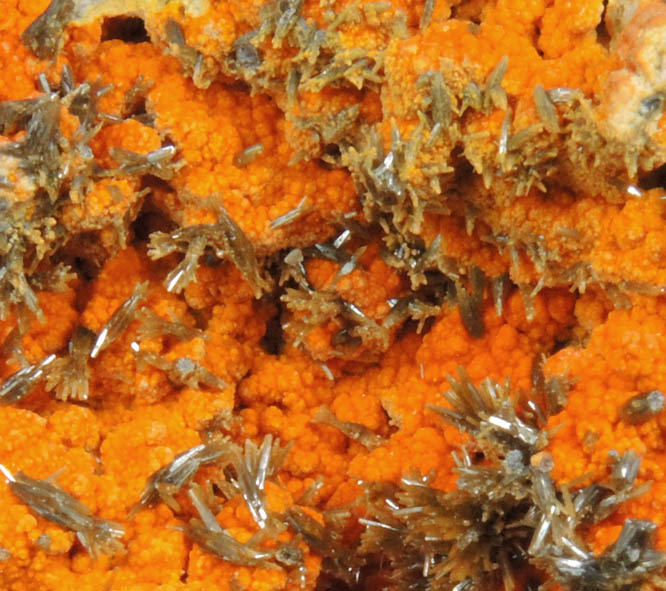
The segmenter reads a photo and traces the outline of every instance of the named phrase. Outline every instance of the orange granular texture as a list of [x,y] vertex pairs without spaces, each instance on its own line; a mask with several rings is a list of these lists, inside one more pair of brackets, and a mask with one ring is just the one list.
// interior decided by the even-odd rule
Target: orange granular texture
[[[20,345],[26,361],[30,363],[38,363],[46,357],[62,349],[76,323],[77,313],[74,307],[75,294],[73,290],[60,293],[39,292],[36,297],[43,314],[43,318],[32,317],[25,335],[20,340]],[[21,369],[20,359],[12,358],[8,354],[0,357],[0,380],[3,381]],[[0,333],[3,341],[11,338],[13,326],[18,322],[13,316],[9,316],[5,321],[0,321]]]
[[[275,303],[258,299],[231,261],[203,263],[181,295],[169,294],[162,283],[179,256],[151,262],[142,239],[127,247],[109,223],[136,214],[142,189],[150,190],[149,211],[159,229],[215,222],[214,206],[223,206],[252,241],[260,258],[330,239],[343,213],[359,212],[368,195],[357,195],[359,176],[330,164],[334,143],[358,141],[374,126],[387,147],[393,127],[407,139],[416,128],[425,90],[416,80],[432,69],[442,69],[454,94],[472,80],[481,86],[504,55],[510,63],[503,83],[513,115],[512,134],[539,121],[533,94],[535,86],[576,88],[594,100],[585,116],[611,139],[630,137],[650,146],[650,160],[639,164],[647,170],[663,162],[664,117],[637,131],[623,104],[646,79],[645,92],[657,91],[651,57],[664,19],[663,5],[646,2],[624,33],[609,25],[610,41],[598,37],[604,2],[556,0],[438,1],[429,27],[419,28],[425,2],[396,1],[383,12],[371,1],[304,2],[305,23],[325,27],[343,10],[349,15],[338,24],[337,51],[350,57],[358,47],[381,63],[381,82],[340,82],[300,90],[296,102],[288,98],[284,82],[297,49],[268,40],[259,48],[268,78],[239,85],[226,59],[238,37],[259,26],[263,0],[216,2],[196,14],[173,1],[159,12],[141,14],[154,42],[102,41],[103,22],[71,25],[63,37],[64,50],[54,63],[40,62],[20,43],[19,34],[46,8],[47,1],[7,0],[0,29],[0,101],[41,95],[36,77],[43,71],[54,88],[67,61],[77,80],[113,85],[97,105],[109,117],[90,143],[98,165],[107,173],[118,165],[110,149],[121,148],[144,155],[173,144],[179,168],[171,179],[99,178],[68,203],[60,220],[71,233],[99,229],[104,252],[89,279],[77,279],[64,293],[38,293],[45,320],[31,319],[21,346],[32,364],[52,353],[63,354],[77,325],[99,331],[140,282],[147,282],[146,307],[162,317],[202,331],[189,341],[162,335],[140,341],[136,319],[96,360],[90,360],[90,400],[86,404],[55,400],[41,385],[16,408],[0,406],[0,463],[40,479],[65,466],[57,482],[98,515],[124,524],[127,553],[92,561],[70,533],[37,516],[0,482],[0,545],[12,554],[0,567],[0,587],[10,589],[173,591],[244,588],[256,591],[303,588],[297,573],[277,569],[240,567],[204,552],[176,528],[193,512],[183,492],[181,516],[162,504],[126,519],[151,473],[201,441],[199,431],[216,415],[236,409],[231,435],[238,441],[272,435],[293,446],[278,477],[265,488],[270,509],[282,514],[318,479],[324,477],[317,507],[340,507],[359,499],[359,480],[397,481],[409,471],[434,472],[434,487],[455,489],[452,451],[466,439],[425,406],[446,404],[441,395],[461,365],[473,381],[509,378],[516,394],[530,391],[534,362],[565,342],[570,343],[546,361],[545,376],[565,376],[572,382],[568,406],[548,423],[557,430],[549,449],[555,460],[554,477],[562,483],[590,472],[596,477],[607,474],[610,450],[634,450],[642,459],[639,481],[654,480],[653,488],[586,533],[597,552],[615,540],[624,518],[644,518],[666,526],[663,414],[633,426],[619,420],[618,409],[631,395],[665,387],[666,303],[663,296],[611,298],[602,286],[651,292],[666,284],[664,202],[658,189],[636,198],[592,189],[581,180],[588,170],[552,176],[545,191],[516,195],[499,172],[484,185],[458,170],[460,191],[440,196],[423,171],[426,166],[466,158],[477,173],[496,162],[505,112],[493,106],[468,114],[460,125],[460,138],[479,134],[459,155],[452,144],[416,161],[402,176],[431,201],[415,232],[427,247],[439,236],[442,253],[464,269],[477,264],[490,278],[508,272],[515,283],[547,286],[526,305],[517,289],[507,295],[500,315],[486,298],[480,308],[486,334],[474,340],[465,329],[458,309],[447,306],[419,332],[411,325],[393,330],[381,350],[341,358],[330,341],[344,324],[336,317],[312,329],[299,349],[288,328],[269,353],[264,339],[270,322],[286,323]],[[383,262],[380,242],[374,240],[360,258],[358,268],[331,285],[342,265],[317,259],[306,262],[307,278],[317,290],[329,289],[379,323],[390,311],[389,300],[409,295],[408,279]],[[225,382],[223,387],[181,385],[153,365],[137,363],[136,348],[171,362],[187,357]],[[226,501],[216,519],[238,540],[245,543],[258,529],[241,497]],[[342,421],[356,422],[381,437],[374,450],[313,419],[324,405]],[[202,77],[193,77],[178,45],[165,37],[170,18],[181,25],[187,46],[202,53]],[[321,128],[340,110],[359,105],[359,119],[328,146]],[[35,189],[14,158],[5,155],[0,162],[18,186],[11,203],[27,200]],[[305,555],[305,589],[314,589],[322,561],[297,539]],[[300,217],[276,229],[270,223],[305,200]],[[62,134],[73,139],[79,121],[63,109]],[[0,375],[3,380],[20,368],[2,349]],[[9,336],[18,319],[0,320],[1,343]],[[238,158],[256,143],[264,149],[244,164]],[[659,529],[658,545],[666,549],[666,528]],[[289,530],[278,541],[294,540]],[[37,543],[45,533],[51,546]]]
[[328,493],[345,479],[346,465],[346,439],[339,434],[332,437],[324,437],[320,426],[310,422],[317,409],[322,405],[330,405],[334,397],[334,383],[329,380],[320,366],[302,353],[289,349],[279,357],[264,355],[256,358],[252,372],[240,385],[237,392],[239,398],[247,408],[240,411],[243,422],[243,435],[254,438],[272,432],[284,442],[293,442],[293,448],[285,463],[285,483],[294,496],[298,496],[317,475],[323,474]]
[[440,318],[425,337],[417,355],[417,362],[423,364],[424,380],[442,386],[445,382],[447,375],[455,375],[457,366],[465,367],[473,381],[479,381],[487,376],[499,380],[503,377],[510,377],[513,387],[519,390],[530,390],[529,380],[532,362],[542,347],[547,351],[557,338],[565,336],[572,321],[573,299],[568,293],[559,290],[537,296],[534,302],[535,317],[531,322],[527,321],[521,296],[517,292],[506,300],[503,316],[499,317],[492,305],[485,306],[483,316],[486,327],[486,336],[475,341],[463,330],[458,310]]
[[[126,510],[136,501],[148,475],[190,445],[196,444],[199,439],[195,431],[186,428],[179,413],[156,405],[134,413],[131,420],[107,433],[100,421],[100,416],[87,409],[69,405],[54,412],[48,420],[30,411],[7,408],[0,409],[5,435],[0,452],[3,464],[13,471],[21,470],[36,478],[46,478],[60,468],[65,468],[57,480],[58,484],[86,505],[98,516],[125,522],[127,532],[123,540],[128,545],[128,554],[123,557],[122,566],[103,555],[94,563],[87,554],[78,553],[71,558],[68,554],[75,542],[75,536],[35,514],[12,494],[3,480],[0,490],[4,519],[0,521],[0,537],[2,544],[12,552],[11,564],[0,573],[2,588],[21,589],[53,589],[75,585],[85,589],[102,588],[109,580],[109,570],[114,568],[119,581],[146,584],[178,582],[186,559],[186,548],[181,534],[163,527],[174,522],[171,512],[163,507],[148,510],[130,524],[126,522]],[[43,550],[34,543],[44,533],[51,541]],[[97,469],[100,460],[106,469],[102,476]],[[101,433],[104,440],[98,451]]]
[[137,207],[139,199],[138,195],[139,187],[138,180],[130,180],[126,179],[110,180],[105,179],[97,183],[82,198],[80,203],[71,203],[63,215],[63,220],[72,231],[84,231],[88,229],[97,229],[107,225],[112,216],[117,216],[117,219],[121,219],[125,216],[129,216],[132,209]]
[[[1,406],[0,415],[4,435],[0,444],[0,454],[3,464],[11,471],[23,471],[34,478],[46,478],[62,467],[67,468],[58,478],[59,484],[74,494],[93,509],[97,511],[96,492],[98,478],[95,474],[95,457],[76,442],[64,440],[50,421],[31,411]],[[0,487],[0,502],[3,508],[0,524],[0,537],[3,546],[9,549],[13,558],[10,568],[0,570],[0,581],[5,588],[28,589],[41,585],[37,582],[46,577],[51,566],[60,563],[69,564],[68,552],[74,542],[74,533],[67,532],[38,516],[12,494],[3,478]],[[52,540],[51,555],[47,556],[34,544],[41,534],[47,534]],[[96,419],[92,413],[88,413],[92,425]]]
[[[144,487],[146,478],[162,466],[172,461],[179,450],[187,449],[199,443],[198,434],[192,429],[187,427],[176,409],[154,405],[135,410],[130,417],[108,431],[100,448],[101,454],[109,480],[114,481],[118,488],[113,500],[119,518],[124,518],[124,513],[135,503]],[[131,462],[131,467],[126,465],[131,457],[136,459]]]
[[444,489],[454,488],[457,477],[451,470],[454,465],[451,453],[463,440],[460,433],[452,427],[446,426],[425,405],[447,406],[440,393],[450,388],[447,375],[456,376],[458,367],[465,367],[475,384],[487,377],[500,380],[508,376],[515,391],[529,390],[532,364],[541,347],[548,349],[556,338],[565,335],[572,321],[573,298],[565,292],[553,292],[549,298],[541,296],[535,301],[536,317],[530,324],[526,320],[520,296],[516,294],[507,300],[504,315],[499,318],[491,306],[485,306],[486,335],[477,341],[469,337],[463,327],[457,310],[444,315],[436,321],[430,332],[423,338],[412,335],[395,344],[383,357],[379,368],[367,371],[363,377],[343,381],[350,398],[376,395],[390,418],[390,424],[399,428],[386,445],[368,453],[357,453],[350,465],[350,472],[358,478],[372,480],[396,480],[413,468],[425,474],[435,469],[434,485]]
[[81,323],[91,330],[98,331],[124,301],[131,296],[135,286],[138,282],[147,280],[150,276],[147,267],[148,260],[132,248],[128,248],[118,254],[105,265],[90,291],[86,306],[81,316]]
[[[599,529],[591,533],[598,547],[602,548],[613,540],[614,530],[608,524],[619,526],[627,516],[652,520],[660,526],[664,523],[663,481],[665,477],[663,440],[666,424],[662,414],[635,426],[621,420],[617,410],[630,398],[642,392],[666,388],[666,375],[661,361],[666,343],[664,332],[666,325],[666,304],[662,298],[634,298],[632,309],[611,311],[604,322],[594,328],[586,345],[580,348],[569,346],[548,359],[545,367],[546,375],[566,375],[573,383],[566,408],[548,422],[550,427],[561,426],[549,447],[555,461],[554,477],[562,483],[587,473],[606,474],[611,449],[622,453],[633,449],[641,458],[639,482],[651,480],[656,483],[647,493],[626,504]],[[660,528],[658,535],[658,546],[666,548],[666,537]]]
[[[141,349],[160,355],[172,363],[185,356],[202,366],[231,386],[243,377],[252,365],[253,357],[261,351],[259,342],[265,331],[265,323],[271,311],[255,302],[251,291],[237,270],[223,264],[209,274],[202,268],[197,282],[192,284],[186,293],[187,302],[195,309],[205,308],[210,317],[202,337],[183,342],[165,337],[150,338],[141,342]],[[90,295],[90,299],[81,317],[82,324],[93,330],[99,330],[115,311],[132,293],[137,284],[147,280],[150,284],[145,305],[166,320],[189,325],[194,323],[185,302],[165,290],[162,284],[164,274],[151,267],[147,257],[130,248],[120,253],[106,264]],[[109,354],[101,356],[95,363],[92,396],[112,388],[114,400],[127,402],[133,400],[145,404],[164,398],[174,391],[163,371],[148,365],[138,366],[129,344],[136,338],[137,322],[133,322],[120,339],[109,347]],[[195,426],[231,404],[232,391],[200,392],[200,399],[195,398],[193,389],[186,388],[180,392],[188,399],[187,407]],[[200,302],[195,295],[195,290],[208,291],[217,301],[220,291],[228,293],[223,303]]]
[[422,230],[422,235],[427,245],[431,243],[439,237],[441,241],[440,248],[442,255],[449,257],[466,266],[476,265],[490,277],[495,277],[510,270],[514,273],[515,269],[511,269],[509,253],[501,253],[482,239],[488,232],[488,228],[484,225],[475,222],[471,233],[468,228],[464,216],[453,215],[449,216],[437,216],[426,214]]
[[[114,85],[114,91],[101,98],[100,107],[113,112],[121,111],[124,96],[141,75],[149,85],[147,108],[157,114],[156,125],[160,133],[176,143],[185,166],[172,183],[175,188],[200,199],[211,196],[223,205],[250,238],[264,249],[275,250],[295,238],[305,244],[329,233],[324,220],[355,209],[356,201],[350,176],[342,170],[326,170],[311,160],[288,166],[295,153],[285,139],[285,120],[273,102],[264,95],[249,96],[246,92],[215,82],[206,90],[196,88],[192,82],[182,77],[177,59],[163,56],[151,44],[129,46],[118,41],[103,42],[94,61],[87,62],[80,73],[87,78],[98,76]],[[96,145],[115,145],[116,134],[128,134],[121,145],[130,149],[154,147],[154,139],[146,145],[144,126],[128,122],[109,128]],[[158,203],[182,225],[213,221],[210,215],[193,208],[183,208],[178,199],[171,195]],[[271,221],[296,207],[303,198],[307,198],[308,210],[297,225],[286,225],[271,231],[269,227]],[[243,168],[233,165],[235,155],[260,142],[264,152]],[[295,233],[295,227],[307,221],[308,233]]]
[[583,2],[572,11],[573,4],[568,0],[555,0],[552,5],[546,8],[542,6],[542,28],[539,38],[539,48],[543,51],[546,58],[553,58],[561,56],[573,46],[577,45],[587,37],[595,37],[595,30],[601,19],[604,7],[603,0],[595,0]]
[[[351,261],[343,265],[329,260],[313,258],[305,263],[306,275],[308,281],[315,290],[329,294],[332,300],[339,299],[347,305],[353,306],[369,319],[376,322],[378,326],[383,324],[391,310],[389,302],[407,294],[406,280],[382,260],[380,253],[380,245],[376,242],[372,242],[362,251],[348,250],[356,257],[355,262]],[[344,321],[339,318],[332,318],[313,326],[308,320],[315,310],[290,310],[287,332],[289,339],[299,339],[304,331],[303,343],[306,349],[315,359],[326,360],[340,355],[335,346],[335,336],[346,327]],[[358,359],[386,349],[400,327],[400,323],[395,323],[386,333],[386,338],[374,338],[345,352],[344,357]]]
[[26,29],[31,22],[44,11],[49,4],[48,0],[4,0],[3,5],[3,18],[0,24],[0,33],[2,40],[0,44],[0,56],[3,66],[0,76],[0,100],[15,100],[35,96],[39,93],[35,84],[35,77],[48,66],[36,57],[21,41],[19,37],[21,32]]
[[75,294],[72,290],[61,293],[51,293],[43,292],[38,295],[39,304],[44,316],[43,322],[36,318],[32,319],[27,333],[23,338],[21,344],[28,360],[33,363],[43,359],[46,355],[58,351],[63,345],[74,324],[76,316],[74,305]]
[[[332,289],[341,297],[351,303],[362,306],[365,314],[375,320],[380,320],[389,312],[390,308],[387,301],[400,295],[403,291],[403,280],[397,273],[382,260],[379,254],[379,245],[375,243],[365,250],[358,260],[358,266],[349,273],[342,276],[338,275],[342,266],[327,260],[315,259],[307,265],[308,276],[314,288],[318,290]],[[335,279],[335,286],[331,285]]]
[[[253,436],[267,431],[279,434],[284,440],[295,440],[295,446],[284,468],[295,479],[288,486],[301,491],[297,481],[324,474],[326,486],[341,490],[352,484],[343,477],[347,469],[351,479],[396,480],[408,470],[417,469],[424,473],[437,470],[436,487],[451,488],[456,480],[450,471],[453,461],[450,453],[461,441],[460,435],[454,428],[444,427],[432,412],[425,409],[426,404],[444,404],[439,392],[447,388],[446,374],[455,375],[458,366],[466,366],[475,383],[488,376],[500,379],[508,375],[517,391],[529,389],[532,364],[541,347],[546,351],[556,338],[565,336],[573,320],[573,298],[565,292],[552,292],[549,297],[539,296],[535,300],[536,318],[530,323],[526,320],[520,298],[517,294],[508,299],[503,317],[498,317],[490,306],[485,306],[486,336],[476,341],[470,338],[462,326],[458,311],[453,311],[437,322],[425,339],[413,333],[397,341],[383,356],[378,368],[368,368],[359,377],[344,377],[332,385],[317,365],[290,351],[279,359],[266,357],[265,369],[256,368],[251,377],[244,381],[239,392],[247,407],[242,413],[246,435]],[[339,419],[357,422],[390,439],[374,451],[367,451],[360,442],[348,441],[331,427],[308,423],[321,403],[328,405]]]
[[[176,188],[201,197],[212,196],[223,205],[249,238],[265,249],[272,251],[284,245],[287,239],[294,239],[294,229],[307,222],[307,232],[298,236],[297,241],[310,242],[329,232],[323,222],[334,215],[354,210],[357,204],[349,174],[340,170],[325,170],[313,161],[288,165],[295,153],[284,137],[285,122],[275,104],[267,97],[260,95],[250,97],[246,93],[214,84],[204,92],[180,77],[178,84],[171,84],[168,93],[151,92],[151,98],[159,115],[157,124],[176,140],[187,163],[174,184]],[[295,225],[285,225],[275,230],[269,228],[271,221],[295,208],[306,197],[309,212]],[[238,167],[233,164],[235,155],[258,143],[262,144],[264,151],[245,167]],[[209,216],[200,217],[195,210],[186,210],[176,219],[186,225],[210,220]],[[176,205],[166,202],[167,209]]]
[[232,0],[228,2],[211,4],[205,11],[193,9],[183,16],[183,8],[176,3],[167,5],[157,12],[147,14],[147,23],[151,33],[160,38],[165,37],[164,28],[167,20],[171,19],[179,23],[182,28],[186,43],[205,54],[211,54],[219,52],[225,54],[230,51],[234,41],[240,36],[258,25],[259,8],[264,4],[263,0]]
[[113,169],[119,165],[109,152],[110,148],[120,148],[142,154],[146,154],[161,147],[160,136],[156,130],[134,119],[127,119],[118,124],[105,127],[92,139],[91,146],[99,164],[107,168]]
[[[534,118],[532,90],[538,82],[546,88],[561,86],[581,89],[586,94],[594,88],[597,77],[607,71],[609,64],[606,52],[595,42],[594,29],[599,21],[600,13],[592,26],[592,34],[589,39],[571,40],[557,59],[545,59],[540,56],[533,37],[525,29],[532,29],[544,10],[537,3],[525,2],[523,7],[516,7],[515,3],[501,2],[493,9],[489,9],[480,27],[474,27],[464,20],[449,20],[444,27],[429,27],[424,33],[389,43],[386,59],[387,82],[392,91],[385,96],[384,113],[386,118],[392,114],[413,116],[420,92],[414,83],[419,76],[428,70],[438,68],[440,57],[445,55],[446,67],[466,71],[467,75],[482,82],[504,56],[508,57],[509,66],[502,85],[508,93],[517,98],[516,117],[521,119],[521,112],[529,107]],[[558,32],[565,35],[570,19],[560,22]],[[471,55],[475,56],[473,61],[468,59]],[[524,120],[523,125],[533,122]],[[463,78],[461,88],[466,83]]]
[[[267,591],[285,589],[292,591],[301,588],[300,572],[289,573],[279,569],[256,567],[252,568],[240,566],[218,559],[204,552],[195,545],[190,552],[188,568],[188,588],[203,589],[213,586],[218,589],[233,589],[234,580],[254,591]],[[259,529],[241,497],[235,497],[228,502],[217,516],[217,520],[226,531],[240,542],[246,542]],[[291,495],[288,491],[272,483],[266,483],[266,501],[269,509],[278,513],[286,512],[295,504]],[[304,552],[305,574],[305,584],[312,587],[315,583],[320,569],[321,558],[309,552],[306,545],[302,542],[296,545]],[[287,531],[277,536],[280,543],[288,543],[293,539],[293,535]],[[273,542],[265,548],[276,546]]]
[[[180,26],[189,52],[196,50],[201,56],[200,73],[196,75],[191,63],[184,67],[199,87],[207,89],[216,78],[237,77],[235,65],[224,58],[234,54],[234,41],[241,36],[259,28],[271,12],[275,14],[276,3],[259,1],[241,2],[237,1],[214,5],[201,14],[185,16],[177,5],[169,5],[159,12],[145,14],[147,28],[166,54],[177,55],[183,52],[167,34],[167,27],[175,22]],[[315,156],[321,155],[330,141],[317,128],[328,123],[344,107],[359,106],[359,123],[373,123],[380,119],[379,101],[376,89],[366,85],[355,84],[351,86],[335,84],[322,87],[316,83],[310,88],[307,84],[300,88],[296,100],[289,96],[282,84],[270,84],[270,95],[286,117],[284,136],[295,150]],[[351,55],[360,48],[373,59],[381,59],[380,54],[396,31],[417,25],[422,2],[399,2],[378,11],[368,2],[335,1],[324,4],[309,0],[303,3],[301,11],[308,27],[318,27],[323,32],[335,19],[337,15],[348,15],[340,18],[336,30],[333,52]],[[288,61],[298,53],[286,40],[268,41],[259,44],[262,66],[270,73],[269,78],[285,78],[289,72]],[[373,24],[368,27],[361,26],[366,18]],[[329,48],[326,59],[334,59]]]
[[662,284],[666,278],[661,255],[666,243],[666,238],[661,221],[665,209],[659,190],[647,192],[642,200],[632,199],[621,205],[610,204],[601,198],[586,196],[576,199],[564,192],[551,191],[547,199],[535,194],[520,198],[507,207],[486,209],[484,217],[497,233],[511,232],[517,240],[529,243],[537,233],[546,252],[551,253],[548,265],[549,275],[555,279],[582,261],[586,262],[594,276],[611,282],[628,281]]

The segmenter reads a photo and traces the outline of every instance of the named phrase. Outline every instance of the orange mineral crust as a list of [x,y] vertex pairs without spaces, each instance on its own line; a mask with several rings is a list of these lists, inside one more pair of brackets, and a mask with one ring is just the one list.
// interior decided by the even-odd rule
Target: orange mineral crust
[[322,591],[535,591],[648,591],[666,588],[666,263],[665,4],[656,0],[390,0],[51,0],[0,0],[0,492],[0,591]]

